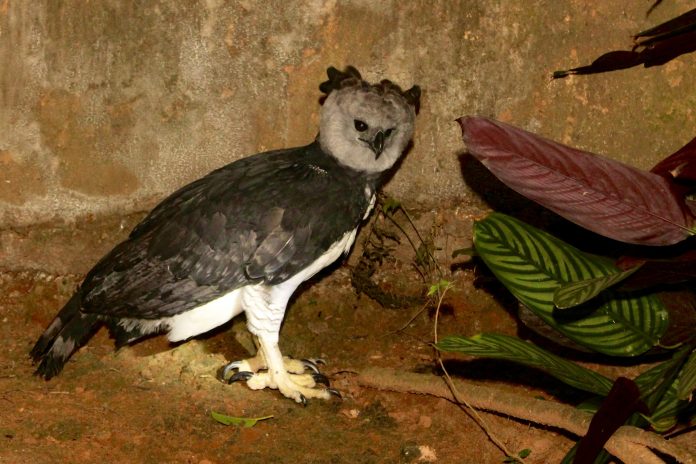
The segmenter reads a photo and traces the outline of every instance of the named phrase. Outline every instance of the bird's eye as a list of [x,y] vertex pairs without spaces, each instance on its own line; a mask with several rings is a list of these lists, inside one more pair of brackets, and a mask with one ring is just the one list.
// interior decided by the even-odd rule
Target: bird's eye
[[387,137],[388,137],[393,133],[394,129],[392,128],[390,128],[386,130],[384,134],[386,138]]
[[357,119],[355,119],[354,122],[355,129],[359,132],[363,132],[367,130],[368,126],[365,122]]

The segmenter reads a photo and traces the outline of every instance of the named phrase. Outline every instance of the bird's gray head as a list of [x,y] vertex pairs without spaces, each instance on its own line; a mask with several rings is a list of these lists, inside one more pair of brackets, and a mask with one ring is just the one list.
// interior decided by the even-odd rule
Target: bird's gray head
[[379,173],[387,170],[395,164],[411,139],[420,97],[420,87],[414,86],[406,92],[390,81],[384,80],[377,84],[371,84],[363,80],[359,72],[349,65],[343,73],[332,67],[327,70],[328,80],[320,85],[320,90],[327,94],[321,114],[319,141],[323,150],[337,159],[340,163],[353,169],[370,173]]

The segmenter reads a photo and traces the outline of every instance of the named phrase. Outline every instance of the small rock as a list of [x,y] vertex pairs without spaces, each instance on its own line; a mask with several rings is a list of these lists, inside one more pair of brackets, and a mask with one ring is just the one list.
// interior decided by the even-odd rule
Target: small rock
[[340,411],[343,415],[351,419],[355,419],[359,417],[360,413],[361,412],[357,409],[344,409]]
[[419,462],[427,462],[431,463],[437,461],[437,456],[434,450],[428,446],[424,445],[419,447],[420,455]]

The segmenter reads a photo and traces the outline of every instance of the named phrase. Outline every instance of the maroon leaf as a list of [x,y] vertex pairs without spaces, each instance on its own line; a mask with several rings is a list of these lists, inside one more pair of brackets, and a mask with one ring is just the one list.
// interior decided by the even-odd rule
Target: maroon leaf
[[458,120],[462,128],[464,140],[470,153],[510,188],[575,223],[592,231],[610,238],[634,244],[651,245],[670,245],[681,241],[691,235],[694,220],[685,204],[666,179],[656,174],[642,171],[615,161],[557,143],[512,126],[485,118],[463,117]]
[[[696,25],[696,9],[693,9],[677,17],[653,27],[647,30],[640,32],[634,36],[634,39],[643,38],[648,38],[662,40],[666,37],[670,37],[685,32],[683,31],[693,30]],[[644,39],[638,45],[649,45]]]
[[633,413],[637,411],[649,415],[648,407],[640,400],[640,391],[635,382],[624,377],[618,377],[614,383],[611,390],[592,419],[587,434],[580,440],[573,463],[593,463],[607,441],[618,428],[624,424]]
[[607,52],[596,59],[589,65],[578,67],[572,69],[553,72],[553,78],[564,78],[570,75],[592,74],[625,69],[643,64],[645,68],[664,64],[681,55],[696,51],[696,8],[678,17],[635,35],[636,44],[630,52],[621,50]]
[[663,0],[655,0],[646,13],[646,18],[661,4]]
[[696,138],[694,138],[683,147],[673,154],[669,156],[653,167],[650,171],[666,178],[696,182]]
[[652,44],[640,51],[617,50],[608,52],[595,59],[590,65],[582,66],[567,70],[554,71],[552,75],[553,79],[564,78],[570,75],[583,75],[594,74],[631,68],[642,64],[645,68],[662,65],[682,55],[696,51],[696,31],[690,31],[677,36],[671,37]]
[[680,35],[662,39],[658,42],[654,42],[654,40],[650,40],[650,46],[645,41],[639,45],[648,47],[639,52],[640,58],[646,68],[654,66],[662,65],[682,55],[696,51],[696,31],[691,30]]
[[674,346],[680,344],[686,345],[693,342],[696,338],[696,294],[692,291],[680,289],[656,293],[658,297],[663,304],[669,315],[669,324],[666,330],[660,339],[660,345],[665,346]]
[[641,268],[621,283],[620,288],[627,290],[636,290],[653,287],[665,284],[677,284],[692,281],[696,281],[696,250],[691,249],[679,255],[665,259],[648,259],[625,256],[618,259],[615,263],[620,270],[627,270],[640,264]]
[[671,182],[673,190],[684,199],[685,204],[692,216],[696,216],[696,198],[694,198],[694,191],[696,188],[696,137],[683,147],[673,154],[669,156],[653,167],[650,171],[666,178]]

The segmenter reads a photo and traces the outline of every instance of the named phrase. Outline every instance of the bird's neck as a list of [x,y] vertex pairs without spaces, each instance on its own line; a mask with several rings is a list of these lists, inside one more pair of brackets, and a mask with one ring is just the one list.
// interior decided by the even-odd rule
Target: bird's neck
[[367,184],[374,192],[383,184],[385,179],[389,177],[390,170],[374,173],[367,172],[355,169],[349,166],[343,164],[334,156],[323,149],[319,140],[318,134],[315,141],[307,147],[313,163],[321,167],[327,167],[333,172],[341,172],[342,177],[348,179],[352,182]]

